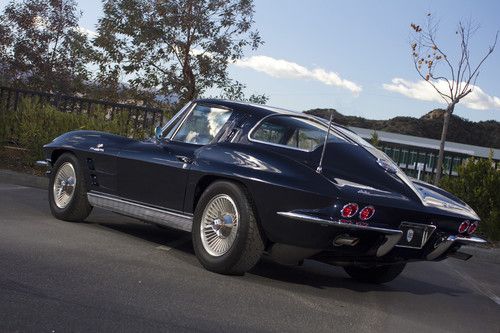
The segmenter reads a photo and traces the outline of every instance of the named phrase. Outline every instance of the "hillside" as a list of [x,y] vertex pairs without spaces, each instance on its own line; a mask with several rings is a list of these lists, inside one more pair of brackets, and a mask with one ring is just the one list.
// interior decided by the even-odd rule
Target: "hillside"
[[[407,117],[397,117],[387,120],[371,120],[355,116],[346,116],[334,110],[334,121],[342,125],[359,127],[429,138],[440,140],[444,110],[440,109],[436,109],[419,118]],[[500,148],[500,122],[492,120],[488,121],[473,122],[454,115],[452,115],[448,132],[447,140],[455,142],[486,147],[496,148]],[[312,109],[304,112],[329,119],[332,109]]]

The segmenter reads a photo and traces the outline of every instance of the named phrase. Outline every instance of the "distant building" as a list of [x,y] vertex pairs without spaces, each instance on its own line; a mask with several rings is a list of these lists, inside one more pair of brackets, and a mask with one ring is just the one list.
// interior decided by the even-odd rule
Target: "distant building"
[[[404,171],[411,176],[416,177],[420,168],[423,175],[429,176],[435,173],[436,169],[440,142],[439,140],[425,138],[382,131],[376,131],[380,142],[380,149],[393,159],[400,167]],[[488,158],[490,153],[490,148],[463,144],[452,142],[446,142],[443,169],[446,174],[453,176],[457,176],[457,170],[464,160],[471,157],[482,158]],[[348,127],[367,141],[371,139],[374,130],[370,129],[355,127]],[[500,149],[493,149],[493,158],[496,170],[500,168]]]

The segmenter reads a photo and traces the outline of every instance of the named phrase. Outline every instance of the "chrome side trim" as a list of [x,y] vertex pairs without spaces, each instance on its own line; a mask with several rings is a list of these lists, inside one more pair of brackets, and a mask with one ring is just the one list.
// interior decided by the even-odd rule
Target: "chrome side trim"
[[335,226],[343,228],[361,230],[375,231],[384,234],[393,235],[397,235],[401,236],[403,231],[399,230],[389,229],[379,227],[365,226],[354,224],[343,223],[339,221],[331,220],[324,219],[309,215],[305,214],[290,212],[277,212],[278,215],[286,217],[297,220],[322,224],[331,226]]
[[118,198],[112,197],[107,195],[91,192],[87,193],[89,202],[92,206],[101,208],[125,215],[147,221],[160,224],[177,229],[191,232],[193,222],[191,216],[160,209],[147,206]]
[[433,260],[439,257],[447,251],[455,242],[460,243],[464,245],[474,245],[487,243],[486,240],[476,237],[471,236],[469,237],[455,236],[451,235],[453,236],[449,236],[438,244],[436,244],[435,249],[427,255],[426,260]]

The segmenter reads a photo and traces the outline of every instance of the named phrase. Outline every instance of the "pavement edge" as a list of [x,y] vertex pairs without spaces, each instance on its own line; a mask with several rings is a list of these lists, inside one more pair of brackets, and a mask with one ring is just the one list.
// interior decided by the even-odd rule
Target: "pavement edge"
[[48,189],[49,180],[47,177],[32,175],[20,172],[12,171],[13,170],[0,169],[0,182],[8,183],[16,185],[32,187],[43,189]]

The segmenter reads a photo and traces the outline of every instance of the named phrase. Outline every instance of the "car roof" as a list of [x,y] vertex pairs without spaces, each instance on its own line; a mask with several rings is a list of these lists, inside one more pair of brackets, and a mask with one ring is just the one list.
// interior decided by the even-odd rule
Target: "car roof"
[[[197,99],[193,102],[220,105],[228,108],[246,112],[260,115],[262,117],[273,114],[296,116],[298,115],[307,118],[314,119],[323,123],[328,127],[328,119],[323,118],[318,116],[312,115],[302,112],[294,111],[276,107],[260,104],[238,101],[227,100],[221,99]],[[333,121],[332,124],[345,130],[350,132],[355,135],[357,135],[354,131],[347,127]]]
[[223,106],[232,109],[258,115],[262,117],[273,114],[292,115],[309,116],[304,113],[266,105],[251,103],[247,102],[235,101],[219,99],[198,99],[193,102],[202,103],[213,104]]
[[[235,101],[220,99],[197,99],[192,102],[199,103],[203,103],[223,106],[227,108],[249,113],[255,115],[259,118],[263,118],[270,115],[275,115],[298,116],[315,120],[322,123],[326,126],[328,126],[328,119],[301,112],[288,110],[286,109],[259,104],[239,101]],[[355,136],[359,136],[355,132],[348,128],[335,122],[332,122],[334,128],[339,127],[351,133]],[[348,136],[337,129],[337,134],[347,138]],[[351,141],[357,141],[350,138],[348,139]]]

